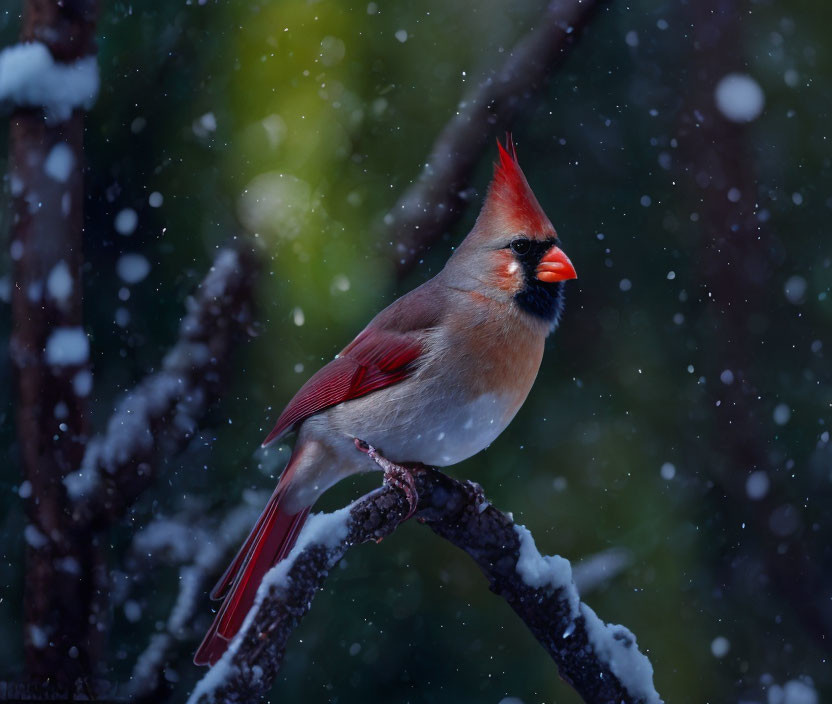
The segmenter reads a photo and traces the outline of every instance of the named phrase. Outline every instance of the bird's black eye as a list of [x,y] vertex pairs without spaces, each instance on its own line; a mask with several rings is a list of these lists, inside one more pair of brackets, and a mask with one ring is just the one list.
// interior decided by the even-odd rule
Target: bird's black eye
[[512,251],[519,255],[524,255],[529,252],[531,244],[529,239],[525,237],[520,237],[513,240],[510,244]]

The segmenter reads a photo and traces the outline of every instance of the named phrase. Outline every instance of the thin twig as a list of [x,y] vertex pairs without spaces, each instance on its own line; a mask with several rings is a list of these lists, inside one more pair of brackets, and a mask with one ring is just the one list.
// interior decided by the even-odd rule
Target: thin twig
[[[528,531],[488,504],[471,484],[455,480],[435,470],[421,467],[413,470],[419,497],[416,517],[436,533],[471,555],[488,580],[492,591],[506,600],[551,656],[563,677],[587,703],[657,703],[661,701],[653,686],[650,661],[639,652],[634,636],[625,627],[606,625],[579,599],[566,559],[540,556]],[[315,593],[321,588],[328,574],[352,545],[378,540],[391,534],[409,511],[406,498],[394,488],[385,487],[332,514],[312,515],[291,554],[265,577],[252,610],[221,660],[210,670],[191,695],[190,704],[255,701],[269,691],[278,672],[289,637],[309,609]]]
[[257,267],[255,255],[244,249],[227,247],[219,251],[211,269],[192,298],[187,301],[187,313],[180,326],[179,339],[163,361],[160,370],[149,375],[122,399],[108,423],[106,433],[91,440],[79,470],[66,477],[65,484],[74,503],[73,512],[78,523],[97,525],[119,517],[153,480],[157,457],[168,457],[182,449],[195,434],[199,422],[221,391],[230,354],[237,341],[253,334],[252,287]]
[[405,192],[384,220],[395,244],[395,261],[399,276],[403,276],[415,266],[422,252],[441,237],[466,208],[465,194],[473,171],[490,136],[510,125],[530,99],[544,84],[553,67],[566,56],[599,3],[595,0],[552,0],[532,30],[513,47],[503,65],[488,75],[458,106],[455,114],[444,127],[435,142],[418,180]]

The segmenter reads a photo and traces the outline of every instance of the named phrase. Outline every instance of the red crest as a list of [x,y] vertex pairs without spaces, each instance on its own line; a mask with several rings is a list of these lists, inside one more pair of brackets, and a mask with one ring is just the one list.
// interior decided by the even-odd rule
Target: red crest
[[516,149],[509,133],[504,147],[498,140],[499,161],[495,163],[493,180],[490,185],[483,212],[490,218],[505,222],[512,229],[532,237],[547,237],[554,234],[554,229],[538,202],[527,181],[518,163]]

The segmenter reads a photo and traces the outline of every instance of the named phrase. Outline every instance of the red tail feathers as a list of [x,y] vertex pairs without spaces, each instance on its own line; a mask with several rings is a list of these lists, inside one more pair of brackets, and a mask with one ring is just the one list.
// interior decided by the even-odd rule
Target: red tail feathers
[[266,572],[275,564],[286,557],[292,549],[309,512],[308,508],[292,515],[280,508],[281,500],[284,496],[290,472],[288,467],[282,479],[241,549],[211,592],[212,599],[220,599],[228,592],[219,611],[194,657],[195,665],[213,665],[224,653],[230,641],[239,630],[254,601],[259,586]]

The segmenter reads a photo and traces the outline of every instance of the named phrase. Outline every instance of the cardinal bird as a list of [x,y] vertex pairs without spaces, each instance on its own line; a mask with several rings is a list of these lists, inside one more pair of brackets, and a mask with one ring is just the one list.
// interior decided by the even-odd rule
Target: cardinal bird
[[542,359],[546,337],[556,328],[562,310],[564,281],[576,278],[575,269],[561,248],[557,233],[536,199],[518,163],[514,146],[509,136],[505,147],[498,142],[498,159],[486,198],[474,227],[448,261],[441,272],[379,313],[337,357],[312,376],[287,405],[263,444],[268,446],[294,429],[298,441],[270,500],[240,551],[210,595],[224,601],[194,660],[196,664],[214,664],[243,623],[266,571],[289,554],[313,504],[324,491],[348,475],[395,464],[417,463],[443,467],[458,463],[486,448],[508,425],[530,392]]

